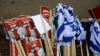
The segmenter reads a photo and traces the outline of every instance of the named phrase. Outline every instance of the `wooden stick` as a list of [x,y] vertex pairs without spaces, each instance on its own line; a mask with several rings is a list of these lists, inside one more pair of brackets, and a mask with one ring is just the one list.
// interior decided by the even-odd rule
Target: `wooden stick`
[[80,46],[81,52],[81,56],[83,56],[83,50],[82,45]]
[[64,56],[70,56],[70,47],[64,46],[63,52]]
[[53,8],[53,12],[52,15],[55,16],[55,8]]
[[21,43],[21,41],[18,41],[19,46],[23,54],[23,56],[26,56],[25,52]]
[[74,49],[74,56],[76,56],[76,47],[75,40],[73,40],[74,45],[73,43],[74,47],[73,46]]
[[53,24],[52,20],[53,22],[52,17],[53,19],[52,14],[52,10],[50,10],[50,18],[49,18],[51,29],[51,44],[53,48],[54,42],[54,40],[53,31],[54,33],[53,28]]
[[75,56],[75,52],[74,45],[74,41],[73,39],[71,43],[71,49],[70,47],[71,50],[71,54],[70,52],[71,56]]
[[45,46],[46,54],[46,56],[51,56],[50,49],[48,42],[48,39],[47,41],[45,34],[44,36],[44,33],[42,37],[46,39],[43,40]]
[[86,39],[86,48],[87,56],[91,56],[89,54],[89,51],[87,41]]
[[51,54],[50,53],[50,49],[48,43],[47,39],[46,41],[46,37],[43,33],[43,37],[42,35],[41,37],[45,38],[43,42],[44,42],[46,52],[46,56],[50,56]]
[[73,52],[74,53],[73,43],[73,39],[71,43],[71,48],[70,49],[71,51],[70,52],[71,56],[74,56]]
[[19,46],[18,42],[16,40],[15,44],[17,48],[18,52],[20,56],[24,56],[23,55]]
[[[43,21],[43,19],[42,15],[41,15],[43,28],[46,33],[46,36],[47,40],[46,38],[47,42],[49,48],[46,49],[50,49],[51,55],[52,56],[54,56],[53,52],[50,41],[48,34],[46,31],[46,27]],[[47,46],[47,45],[46,44],[46,46]]]
[[50,49],[48,43],[47,39],[46,41],[45,39],[44,41],[46,52],[46,56],[51,56]]

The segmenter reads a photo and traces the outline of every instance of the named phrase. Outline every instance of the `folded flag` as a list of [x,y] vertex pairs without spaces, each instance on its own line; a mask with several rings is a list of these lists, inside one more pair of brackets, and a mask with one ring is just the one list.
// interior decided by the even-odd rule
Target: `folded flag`
[[89,47],[92,52],[100,56],[100,27],[97,21],[93,19],[89,19],[90,27],[90,43]]
[[76,17],[76,21],[77,29],[78,29],[76,35],[77,46],[83,45],[81,44],[84,43],[86,39],[86,32],[83,27],[78,17]]

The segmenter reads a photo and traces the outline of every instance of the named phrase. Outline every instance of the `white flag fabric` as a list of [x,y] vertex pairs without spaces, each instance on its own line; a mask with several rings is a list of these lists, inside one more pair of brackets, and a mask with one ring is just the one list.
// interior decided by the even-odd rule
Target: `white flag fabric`
[[93,19],[92,19],[88,22],[90,22],[90,46],[89,46],[91,51],[96,54],[100,56],[100,27],[97,21]]
[[[41,18],[41,17],[40,13],[39,15],[31,16],[32,19],[36,27],[36,28],[40,34],[41,34],[45,33],[50,30],[51,28],[47,22],[43,17]],[[43,20],[44,24],[42,23],[42,18]],[[43,24],[45,27],[45,28],[44,30]],[[46,32],[45,32],[45,31],[46,31]]]

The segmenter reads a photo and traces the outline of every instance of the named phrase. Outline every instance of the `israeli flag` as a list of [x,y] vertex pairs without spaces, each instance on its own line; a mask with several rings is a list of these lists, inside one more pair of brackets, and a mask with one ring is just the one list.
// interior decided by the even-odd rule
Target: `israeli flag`
[[78,29],[76,35],[76,41],[78,42],[77,47],[81,45],[82,45],[83,41],[84,43],[86,39],[86,32],[82,26],[82,25],[78,17],[76,15],[76,24],[78,28],[76,29]]
[[64,24],[64,18],[63,11],[63,7],[61,3],[59,3],[56,8],[56,15],[55,15],[53,23],[54,23],[55,29],[55,34],[54,32],[55,39],[56,39],[60,42],[57,42],[61,45],[62,45],[63,37],[64,27],[65,29]]
[[58,24],[57,33],[57,37],[59,41],[60,41],[64,40],[62,39],[63,37],[64,29],[65,29],[64,25],[63,21],[64,22],[62,13],[59,13],[58,20]]
[[76,32],[75,25],[71,24],[72,25],[65,25],[64,35],[63,40],[63,44],[66,46],[70,47],[70,44],[73,39],[74,39]]
[[[63,6],[64,10],[63,8],[64,18],[64,25],[65,29],[63,35],[64,33],[63,42],[64,45],[69,47],[71,42],[74,38],[76,33],[76,28],[77,28],[75,24],[74,23],[74,17],[73,8],[71,7],[66,8],[66,6]],[[70,9],[70,13],[69,11]]]
[[100,56],[100,27],[97,21],[93,19],[89,19],[90,25],[90,46],[89,46],[91,51],[95,54],[98,54],[96,55]]
[[63,8],[61,3],[60,2],[56,8],[56,15],[55,15],[53,23],[54,23],[55,29],[55,34],[54,34],[57,40],[59,41],[57,45],[57,56],[61,56],[60,47],[62,45],[63,37],[63,33],[65,28],[64,25],[64,20],[63,11],[62,13]]
[[[56,36],[58,41],[62,43],[60,44],[62,44],[66,46],[70,46],[70,44],[72,40],[73,39],[74,39],[76,33],[77,27],[75,24],[74,18],[74,14],[73,9],[72,7],[68,7],[68,9],[65,5],[61,4],[58,4],[57,8],[56,6],[56,13],[57,11],[56,15],[58,19],[57,18],[57,23],[59,24],[55,24],[59,26],[56,27],[55,33],[55,37]],[[54,18],[55,22],[56,22],[56,21]]]

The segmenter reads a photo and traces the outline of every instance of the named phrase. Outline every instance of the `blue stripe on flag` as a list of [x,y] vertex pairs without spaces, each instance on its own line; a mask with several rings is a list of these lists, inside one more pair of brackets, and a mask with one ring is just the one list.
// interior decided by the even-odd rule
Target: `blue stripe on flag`
[[[98,27],[94,27],[94,30],[97,36],[98,39],[98,35],[100,32],[98,31]],[[95,36],[94,40],[95,38],[96,43],[100,46],[100,44],[97,40]]]
[[100,43],[95,39],[97,38],[94,38],[98,46],[100,46]]
[[95,51],[100,52],[100,47],[99,47],[96,45],[90,40],[90,47],[94,49]]
[[94,29],[96,33],[97,37],[98,35],[100,32],[99,32],[97,27],[94,27]]
[[64,30],[65,26],[64,28],[64,24],[62,24],[57,30],[57,38],[59,39],[60,36]]
[[69,25],[74,23],[72,22],[68,22],[68,19],[67,21],[66,19],[67,23],[64,23],[64,25]]
[[68,43],[66,42],[71,42],[74,37],[75,36],[72,36],[68,37],[63,37],[63,42]]

